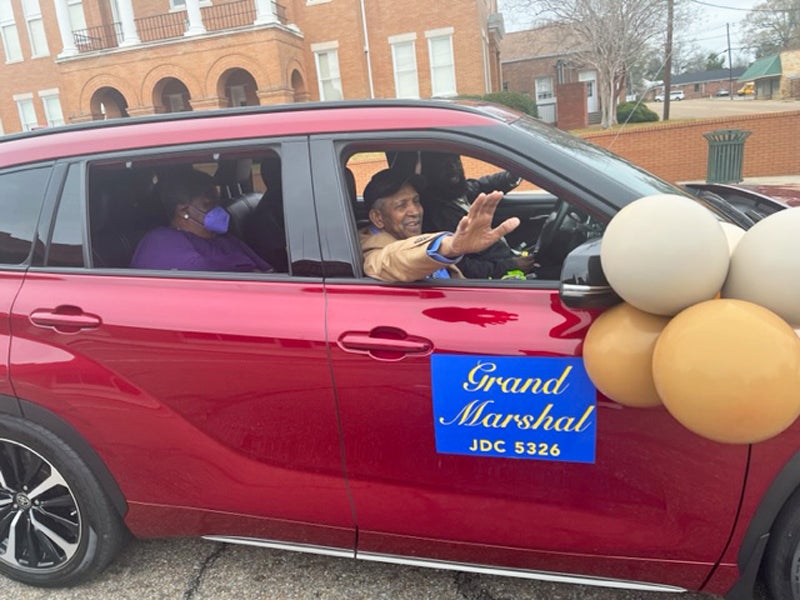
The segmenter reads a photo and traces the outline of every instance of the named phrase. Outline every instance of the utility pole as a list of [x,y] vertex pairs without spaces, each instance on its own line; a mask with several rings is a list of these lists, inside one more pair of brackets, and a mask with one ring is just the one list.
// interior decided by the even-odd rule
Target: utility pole
[[731,44],[730,35],[730,28],[729,23],[726,23],[727,37],[728,63],[729,61],[729,100],[733,102],[734,89],[733,91],[732,72]]
[[665,48],[666,54],[664,80],[664,103],[662,120],[666,121],[669,120],[671,92],[672,49],[673,33],[673,22],[674,0],[667,0],[667,36]]

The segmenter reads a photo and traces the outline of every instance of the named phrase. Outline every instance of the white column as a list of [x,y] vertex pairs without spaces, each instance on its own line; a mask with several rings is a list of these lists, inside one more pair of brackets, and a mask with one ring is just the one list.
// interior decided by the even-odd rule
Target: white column
[[186,0],[186,6],[189,23],[189,26],[187,30],[183,35],[187,36],[201,35],[207,32],[202,21],[202,17],[200,9],[199,0]]
[[78,51],[76,47],[69,17],[69,10],[66,0],[54,0],[55,7],[58,26],[62,41],[63,50],[57,57],[67,57],[77,55]]
[[254,23],[254,25],[264,25],[278,22],[278,17],[275,10],[275,7],[272,0],[255,0],[256,16]]
[[117,0],[117,7],[119,11],[119,16],[121,23],[123,38],[119,45],[121,47],[137,45],[141,43],[135,25],[133,8],[131,0]]

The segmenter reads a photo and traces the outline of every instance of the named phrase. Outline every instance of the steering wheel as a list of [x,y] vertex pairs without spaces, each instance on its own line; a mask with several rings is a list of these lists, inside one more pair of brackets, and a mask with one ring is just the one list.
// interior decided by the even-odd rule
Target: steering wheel
[[564,200],[559,198],[553,210],[544,223],[539,236],[534,246],[534,256],[540,256],[542,252],[546,253],[555,240],[556,236],[568,214],[571,206]]

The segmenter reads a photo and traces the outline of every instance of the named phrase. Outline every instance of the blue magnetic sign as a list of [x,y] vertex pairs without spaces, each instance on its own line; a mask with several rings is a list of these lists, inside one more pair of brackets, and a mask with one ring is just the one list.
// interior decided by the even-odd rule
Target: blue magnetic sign
[[594,463],[597,422],[596,391],[587,374],[581,358],[537,357],[507,357],[433,354],[431,358],[433,406],[437,452],[478,456]]

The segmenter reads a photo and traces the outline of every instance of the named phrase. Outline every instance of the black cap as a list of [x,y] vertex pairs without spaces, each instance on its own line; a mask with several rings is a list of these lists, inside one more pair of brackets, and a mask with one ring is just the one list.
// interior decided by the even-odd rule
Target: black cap
[[388,168],[374,174],[364,190],[363,196],[366,207],[369,211],[377,200],[390,196],[397,192],[404,184],[408,183],[418,192],[423,191],[425,179],[420,175],[413,173],[408,173],[398,169]]

